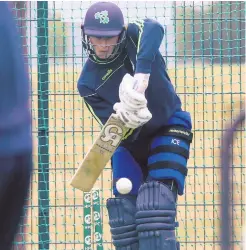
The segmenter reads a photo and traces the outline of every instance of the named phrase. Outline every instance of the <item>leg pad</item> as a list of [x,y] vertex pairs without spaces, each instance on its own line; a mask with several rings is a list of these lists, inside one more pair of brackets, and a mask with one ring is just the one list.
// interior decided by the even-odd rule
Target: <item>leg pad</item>
[[114,246],[115,246],[116,250],[139,250],[138,239],[138,235],[136,229],[135,215],[136,211],[136,198],[133,196],[121,196],[123,197],[111,198],[107,200],[107,207],[109,218],[109,222]]
[[136,220],[137,228],[139,239],[139,250],[177,250],[177,244],[175,233],[175,228],[178,223],[175,223],[176,211],[176,198],[174,194],[167,185],[156,181],[152,181],[143,184],[139,190],[139,194],[137,198],[137,205]]

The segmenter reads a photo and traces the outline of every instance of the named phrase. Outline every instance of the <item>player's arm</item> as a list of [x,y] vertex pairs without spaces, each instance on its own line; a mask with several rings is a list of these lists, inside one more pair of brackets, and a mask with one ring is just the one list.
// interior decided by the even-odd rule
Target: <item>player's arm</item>
[[[137,57],[135,74],[133,78],[129,76],[125,76],[122,81],[120,86],[119,93],[120,100],[122,105],[121,112],[128,110],[132,110],[137,112],[141,109],[145,109],[142,113],[141,118],[143,118],[143,122],[139,122],[140,120],[138,115],[137,117],[139,124],[143,124],[147,122],[151,119],[151,115],[147,108],[147,101],[144,95],[142,90],[147,88],[151,71],[152,64],[158,51],[162,41],[164,34],[164,29],[159,23],[154,20],[150,19],[146,19],[144,20],[140,20],[130,23],[127,28],[127,35],[132,41],[135,45],[137,49]],[[120,112],[116,109],[115,109],[118,114]]]
[[[154,20],[150,19],[143,20],[138,20],[129,24],[127,28],[127,35],[135,45],[137,49],[137,55],[136,68],[134,78],[129,75],[125,75],[120,85],[119,94],[120,99],[120,103],[114,108],[117,114],[123,113],[124,115],[130,113],[127,111],[137,114],[135,118],[136,118],[135,128],[141,126],[150,120],[152,116],[147,107],[147,100],[144,94],[144,90],[148,87],[149,79],[151,71],[152,64],[158,51],[162,41],[164,34],[164,29],[159,23]],[[121,120],[123,120],[121,115]]]
[[161,24],[154,20],[150,19],[145,19],[143,20],[139,20],[129,23],[127,29],[127,33],[134,43],[137,48],[137,58],[135,74],[139,73],[150,74],[151,72],[151,66],[159,49],[164,36],[164,29]]

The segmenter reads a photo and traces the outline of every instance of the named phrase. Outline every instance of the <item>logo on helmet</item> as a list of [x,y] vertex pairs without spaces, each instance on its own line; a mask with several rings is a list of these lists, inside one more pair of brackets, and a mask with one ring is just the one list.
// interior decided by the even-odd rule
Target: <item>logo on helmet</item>
[[94,17],[96,18],[94,19],[98,19],[101,21],[99,22],[105,24],[109,23],[108,11],[106,10],[103,11],[95,13]]

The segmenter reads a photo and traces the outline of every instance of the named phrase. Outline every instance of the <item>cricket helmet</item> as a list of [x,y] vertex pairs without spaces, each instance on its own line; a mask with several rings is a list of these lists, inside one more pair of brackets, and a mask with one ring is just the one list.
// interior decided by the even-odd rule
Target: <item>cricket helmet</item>
[[[124,19],[123,14],[120,8],[115,4],[111,2],[97,2],[90,6],[86,13],[85,17],[84,22],[81,26],[82,34],[82,40],[84,49],[86,50],[88,54],[90,59],[97,63],[104,64],[114,61],[120,54],[125,46],[126,37],[126,33],[124,23]],[[101,38],[107,38],[117,36],[119,36],[118,42],[115,45],[114,49],[112,53],[109,57],[105,59],[101,59],[97,57],[94,48],[89,39],[90,36]]]

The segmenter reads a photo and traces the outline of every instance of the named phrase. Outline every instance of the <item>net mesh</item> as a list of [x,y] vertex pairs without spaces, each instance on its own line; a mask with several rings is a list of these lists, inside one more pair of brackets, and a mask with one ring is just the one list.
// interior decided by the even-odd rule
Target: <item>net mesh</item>
[[[107,166],[97,181],[92,193],[84,194],[71,188],[68,184],[77,167],[100,131],[100,127],[88,111],[77,91],[77,81],[86,58],[81,42],[80,26],[86,11],[92,2],[48,1],[12,2],[13,11],[18,21],[23,40],[24,48],[32,86],[31,99],[33,120],[34,154],[34,169],[30,194],[25,211],[25,220],[16,239],[15,246],[18,250],[25,245],[26,249],[114,249],[111,240],[105,203],[107,198],[112,197],[110,165]],[[126,22],[147,17],[158,20],[165,28],[165,35],[160,49],[167,64],[168,72],[177,92],[183,103],[183,108],[191,113],[194,135],[188,167],[185,195],[179,197],[177,218],[179,225],[177,233],[182,249],[219,249],[220,243],[219,229],[220,219],[220,167],[219,163],[221,135],[227,124],[231,123],[244,106],[245,84],[245,3],[241,1],[225,2],[216,1],[174,2],[143,2],[131,1],[127,2],[116,2],[122,9]],[[233,235],[232,242],[234,249],[240,249],[241,236],[244,214],[244,173],[245,152],[243,131],[238,131],[233,148],[232,177],[233,182],[232,204],[233,224],[232,231]]]

